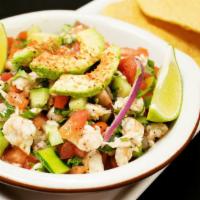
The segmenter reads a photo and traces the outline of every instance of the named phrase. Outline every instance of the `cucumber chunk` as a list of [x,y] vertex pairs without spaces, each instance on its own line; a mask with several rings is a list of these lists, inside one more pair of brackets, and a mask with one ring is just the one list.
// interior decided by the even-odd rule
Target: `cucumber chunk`
[[60,174],[66,173],[70,170],[69,169],[59,158],[51,147],[50,147],[43,149],[36,152],[36,155],[38,158],[42,163],[45,168],[51,173]]
[[116,77],[115,75],[111,84],[113,90],[116,92],[116,96],[119,97],[127,97],[130,93],[131,89],[131,85],[128,82],[125,77],[121,75],[117,75]]
[[30,92],[31,107],[34,108],[41,108],[47,104],[49,96],[49,89],[47,88],[39,88],[35,89],[32,89]]
[[87,98],[71,98],[69,104],[69,108],[71,111],[75,111],[85,109],[87,102]]
[[56,121],[49,121],[51,120],[47,121],[47,122],[44,128],[45,132],[48,136],[48,140],[49,140],[51,146],[55,146],[60,144],[63,143],[63,140],[59,132],[58,127],[59,126],[58,123],[54,122]]
[[0,158],[2,156],[6,148],[8,147],[9,143],[4,136],[1,130],[0,133]]

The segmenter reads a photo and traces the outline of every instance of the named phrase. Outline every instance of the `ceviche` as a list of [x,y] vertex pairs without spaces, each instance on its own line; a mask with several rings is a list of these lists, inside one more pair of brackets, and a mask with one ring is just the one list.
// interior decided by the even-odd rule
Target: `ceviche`
[[65,173],[78,174],[99,172],[124,165],[143,155],[158,140],[168,132],[168,124],[151,122],[147,118],[148,111],[159,70],[154,61],[149,58],[148,51],[142,47],[135,49],[119,47],[110,43],[97,31],[80,22],[76,22],[72,25],[64,25],[58,33],[46,33],[41,31],[40,27],[35,25],[13,37],[8,37],[8,53],[4,71],[0,76],[0,157],[4,161],[23,168],[50,173],[64,174]]

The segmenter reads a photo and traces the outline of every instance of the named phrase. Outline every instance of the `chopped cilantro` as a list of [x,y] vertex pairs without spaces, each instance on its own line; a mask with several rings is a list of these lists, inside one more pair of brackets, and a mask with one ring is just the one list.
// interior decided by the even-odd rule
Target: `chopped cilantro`
[[67,165],[68,167],[79,166],[79,165],[83,165],[82,160],[80,157],[75,156],[73,157],[69,159],[68,158]]
[[100,151],[104,153],[108,153],[113,152],[114,149],[108,145],[106,145],[104,146],[99,148],[99,152]]

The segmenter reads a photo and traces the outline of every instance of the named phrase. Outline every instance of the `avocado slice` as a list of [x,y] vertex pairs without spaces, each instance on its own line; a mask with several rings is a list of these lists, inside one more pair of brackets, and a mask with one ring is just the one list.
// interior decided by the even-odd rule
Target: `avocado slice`
[[60,37],[54,34],[51,34],[39,32],[33,32],[28,34],[28,43],[29,43],[36,40],[37,44],[35,47],[34,45],[23,49],[18,51],[14,54],[12,59],[11,61],[13,65],[13,70],[16,71],[19,67],[23,66],[27,66],[31,63],[33,59],[39,55],[43,49],[44,44],[48,44],[49,45],[45,45],[50,51],[54,49],[56,49],[60,47],[61,43],[62,42]]
[[11,61],[13,65],[13,70],[16,71],[19,67],[24,66],[28,66],[29,64],[33,59],[33,58],[37,56],[38,52],[35,48],[31,47],[26,47],[28,48],[25,48],[16,52],[13,56],[13,57]]
[[52,54],[48,52],[43,53],[32,61],[30,65],[30,68],[37,73],[40,77],[47,78],[53,80],[57,79],[60,75],[64,73],[77,74],[83,74],[86,70],[100,59],[103,52],[105,48],[105,42],[103,36],[100,34],[94,29],[87,29],[77,33],[76,38],[77,40],[80,44],[80,51],[76,56]]
[[54,84],[50,90],[51,93],[71,96],[76,98],[93,96],[97,94],[107,87],[110,82],[111,82],[114,72],[117,70],[120,59],[120,48],[119,48],[115,46],[111,46],[106,49],[102,55],[100,64],[99,64],[95,70],[90,73],[89,73],[82,75],[74,75],[70,74],[62,75]]

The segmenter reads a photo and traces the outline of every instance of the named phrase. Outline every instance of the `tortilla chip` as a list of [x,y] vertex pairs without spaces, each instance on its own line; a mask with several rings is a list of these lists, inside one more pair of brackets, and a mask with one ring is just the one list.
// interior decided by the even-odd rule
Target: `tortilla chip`
[[143,12],[150,17],[151,17],[165,21],[184,27],[186,29],[195,31],[200,33],[200,0],[137,0],[138,3]]
[[149,31],[152,32],[160,37],[165,40],[173,46],[179,49],[192,56],[200,66],[200,34],[190,31],[186,30],[181,27],[169,23],[154,19],[148,17],[143,14],[138,5],[136,1],[137,0],[122,0],[122,1],[112,4],[105,8],[102,12],[105,15],[113,17],[133,24]]

